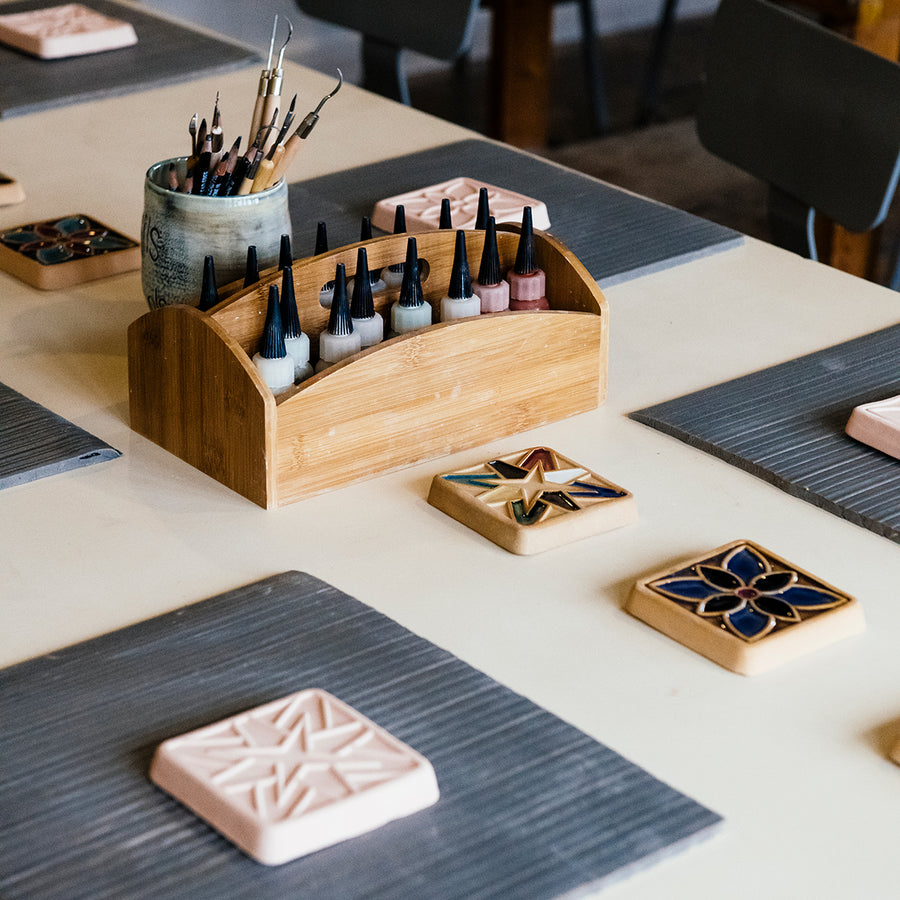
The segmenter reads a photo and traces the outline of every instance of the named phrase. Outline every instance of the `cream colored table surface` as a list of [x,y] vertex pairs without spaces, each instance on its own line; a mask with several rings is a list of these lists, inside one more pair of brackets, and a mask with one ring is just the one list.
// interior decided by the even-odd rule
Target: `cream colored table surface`
[[[896,858],[900,809],[900,769],[885,758],[890,743],[900,737],[900,547],[790,496],[725,463],[626,418],[629,411],[820,349],[900,320],[899,296],[752,240],[744,246],[610,289],[611,353],[608,401],[594,412],[267,513],[136,434],[128,426],[125,328],[145,310],[137,272],[48,294],[0,274],[0,380],[121,449],[122,458],[0,492],[0,664],[14,663],[288,569],[306,570],[370,604],[576,725],[726,817],[725,829],[714,839],[608,888],[603,896],[629,898],[886,898],[898,896]],[[631,618],[621,608],[635,579],[668,563],[743,536],[755,540],[861,599],[869,623],[865,634],[766,675],[749,680],[726,672]],[[190,113],[209,110],[219,89],[228,134],[242,130],[255,92],[255,71],[0,122],[0,170],[23,181],[27,202],[0,210],[0,228],[72,212],[85,212],[135,236],[139,234],[143,172],[153,162],[185,151]],[[549,445],[634,491],[640,509],[640,524],[530,558],[513,557],[429,506],[425,499],[432,475],[532,445]],[[297,180],[471,136],[460,129],[347,86],[329,105],[291,174]],[[300,90],[303,113],[331,86],[332,77],[290,66],[284,92]]]

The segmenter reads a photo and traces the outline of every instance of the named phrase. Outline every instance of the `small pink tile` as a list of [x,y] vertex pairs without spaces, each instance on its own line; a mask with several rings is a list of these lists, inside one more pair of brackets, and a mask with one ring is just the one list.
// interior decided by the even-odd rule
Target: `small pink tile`
[[440,794],[433,769],[424,757],[327,692],[309,688],[164,742],[156,750],[149,777],[256,860],[269,865],[280,864],[366,832],[435,804]]
[[419,232],[439,228],[441,202],[445,197],[450,200],[453,229],[473,229],[476,220],[480,188],[487,187],[490,212],[498,223],[521,223],[524,206],[531,206],[534,227],[542,231],[551,227],[546,205],[541,201],[515,192],[466,177],[458,177],[445,182],[382,200],[376,204],[372,217],[373,226],[387,232],[392,232],[396,206],[403,204],[408,232]]
[[883,400],[857,406],[853,411],[846,425],[846,433],[855,439],[900,460],[900,394]]
[[82,55],[130,46],[137,42],[137,36],[132,25],[125,21],[109,17],[80,4],[74,3],[0,16],[0,41],[35,56],[45,59],[54,59]]

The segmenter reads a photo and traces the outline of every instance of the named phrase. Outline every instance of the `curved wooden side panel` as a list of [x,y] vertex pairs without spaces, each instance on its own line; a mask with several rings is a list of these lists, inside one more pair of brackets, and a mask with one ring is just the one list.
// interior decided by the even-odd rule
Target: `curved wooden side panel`
[[343,485],[512,434],[594,408],[605,398],[607,345],[606,316],[551,311],[500,314],[440,324],[417,333],[396,338],[322,373],[279,402],[276,449],[278,506]]
[[275,494],[275,470],[268,463],[274,443],[276,411],[274,398],[241,348],[214,320],[190,306],[171,306],[151,311],[133,323],[128,330],[130,427],[193,466],[264,507],[272,504]]

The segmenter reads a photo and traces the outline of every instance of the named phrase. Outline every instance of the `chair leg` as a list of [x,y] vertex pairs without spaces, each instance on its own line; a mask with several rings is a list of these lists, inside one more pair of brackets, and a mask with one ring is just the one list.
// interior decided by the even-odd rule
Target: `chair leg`
[[605,83],[602,60],[598,43],[596,16],[592,0],[580,0],[579,4],[582,34],[583,58],[593,121],[593,129],[596,135],[605,134],[609,129],[609,115],[606,100]]
[[814,261],[818,260],[814,230],[815,210],[774,186],[770,185],[768,194],[767,215],[772,241],[776,245]]
[[364,88],[407,105],[411,105],[409,90],[400,48],[364,34],[361,47]]
[[671,39],[672,31],[679,0],[665,0],[655,31],[639,97],[636,121],[638,125],[645,125],[651,122],[657,110],[661,89],[662,71],[664,67]]

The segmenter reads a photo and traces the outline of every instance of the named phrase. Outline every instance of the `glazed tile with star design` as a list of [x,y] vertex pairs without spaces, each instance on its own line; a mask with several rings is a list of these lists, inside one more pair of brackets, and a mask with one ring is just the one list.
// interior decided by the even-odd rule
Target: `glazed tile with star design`
[[864,630],[864,618],[857,600],[751,541],[739,540],[641,579],[636,584],[624,608],[635,617],[731,671],[746,675],[758,674]]
[[635,522],[637,518],[636,506],[631,493],[549,448],[537,447],[490,459],[476,466],[434,476],[428,498],[429,503],[510,552],[521,555],[530,555]]

